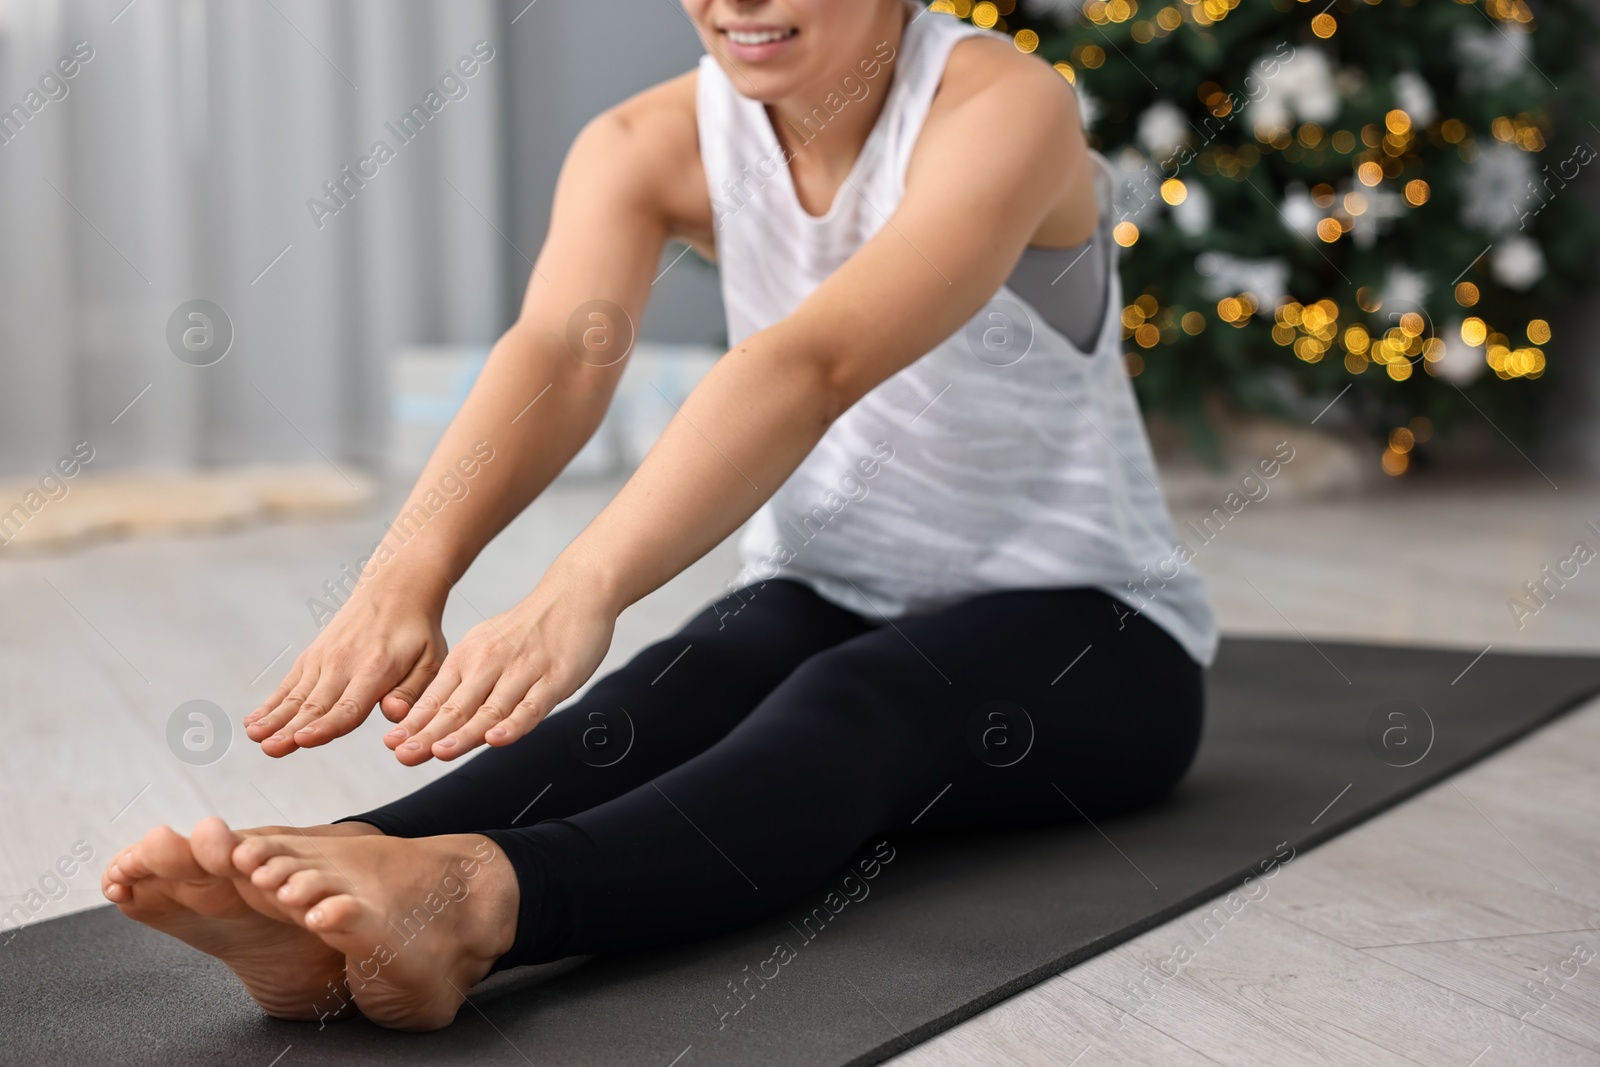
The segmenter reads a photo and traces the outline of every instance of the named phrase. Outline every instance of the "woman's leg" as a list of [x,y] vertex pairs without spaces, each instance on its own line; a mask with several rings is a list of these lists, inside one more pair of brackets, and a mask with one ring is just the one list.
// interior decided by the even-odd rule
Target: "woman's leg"
[[448,774],[394,802],[350,818],[376,827],[388,835],[411,838],[477,832],[572,815],[630,791],[715,744],[801,663],[817,653],[872,629],[855,614],[825,601],[804,584],[780,579],[745,588],[706,607],[670,638],[645,648],[623,667],[596,682],[575,704],[550,718],[513,745],[482,751]]
[[1091,589],[994,593],[866,633],[808,658],[728,734],[696,756],[600,806],[528,827],[485,831],[512,861],[521,900],[516,936],[500,967],[686,939],[740,924],[788,905],[847,860],[870,836],[901,827],[1071,819],[1143,804],[1167,791],[1186,771],[1198,742],[1202,711],[1201,671],[1163,630]]

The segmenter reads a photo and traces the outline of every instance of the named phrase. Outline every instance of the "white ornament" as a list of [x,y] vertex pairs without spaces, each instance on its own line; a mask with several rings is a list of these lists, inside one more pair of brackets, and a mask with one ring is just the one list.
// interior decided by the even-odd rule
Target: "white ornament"
[[1210,196],[1199,182],[1186,183],[1187,195],[1183,202],[1170,208],[1174,223],[1183,232],[1191,236],[1196,236],[1204,233],[1210,229],[1213,215]]
[[1268,96],[1276,88],[1286,96],[1288,106],[1301,120],[1320,123],[1330,122],[1336,117],[1339,105],[1339,97],[1328,55],[1319,48],[1306,46],[1296,50],[1290,58],[1281,65],[1277,77],[1269,83]]
[[1324,216],[1322,212],[1315,204],[1302,184],[1296,183],[1290,186],[1280,211],[1284,223],[1291,231],[1310,238],[1316,234],[1317,226]]
[[1073,86],[1078,103],[1080,114],[1080,122],[1085,132],[1090,131],[1099,114],[1099,104],[1090,94],[1081,80]]
[[[1260,71],[1265,92],[1246,106],[1246,115],[1257,135],[1265,137],[1276,131],[1288,130],[1297,120],[1324,123],[1332,121],[1339,111],[1340,91],[1327,54],[1320,49],[1308,46],[1297,49],[1285,60],[1262,56],[1250,69]],[[1267,70],[1275,71],[1269,78],[1264,74]]]
[[1407,212],[1406,202],[1400,194],[1382,186],[1370,188],[1348,181],[1341,189],[1341,200],[1354,192],[1364,200],[1366,205],[1361,214],[1352,218],[1351,236],[1357,246],[1363,249],[1371,248],[1378,236],[1389,228],[1389,222]]
[[1297,113],[1303,120],[1320,123],[1332,122],[1338,114],[1340,100],[1326,58],[1320,50],[1308,50],[1308,55],[1317,56],[1317,63],[1311,64],[1308,78],[1295,97],[1294,106]]
[[1469,89],[1498,89],[1521,73],[1527,63],[1525,36],[1528,30],[1517,22],[1495,22],[1492,28],[1461,27],[1457,32],[1454,43],[1464,85]]
[[1424,305],[1429,289],[1429,283],[1424,275],[1405,266],[1391,267],[1380,290],[1380,297],[1384,311],[1392,317],[1412,312],[1424,312]]
[[1024,8],[1031,14],[1037,16],[1052,16],[1064,24],[1077,20],[1087,0],[1024,0]]
[[1159,187],[1159,173],[1136,148],[1126,147],[1109,160],[1115,181],[1114,204],[1118,221],[1131,221],[1137,224],[1146,211],[1160,204]]
[[1415,71],[1403,71],[1394,78],[1394,90],[1397,106],[1409,116],[1415,126],[1428,126],[1437,114],[1433,93],[1427,82]]
[[1546,272],[1545,259],[1539,246],[1530,238],[1523,236],[1514,236],[1494,247],[1490,262],[1491,273],[1496,280],[1512,289],[1525,290],[1540,280]]
[[1462,221],[1493,234],[1506,234],[1519,228],[1530,185],[1535,181],[1536,171],[1529,153],[1506,143],[1492,142],[1480,148],[1476,160],[1467,168],[1462,185]]
[[1261,99],[1248,103],[1246,113],[1253,131],[1259,138],[1270,139],[1275,133],[1289,129],[1293,121],[1293,116],[1281,94],[1276,96],[1270,90]]
[[1257,315],[1266,318],[1272,317],[1278,304],[1286,297],[1289,265],[1280,258],[1246,259],[1215,251],[1207,251],[1196,257],[1195,268],[1201,279],[1201,288],[1212,301],[1248,292],[1257,302]]
[[1171,156],[1174,151],[1188,142],[1191,130],[1183,111],[1166,99],[1153,104],[1142,113],[1137,123],[1137,139],[1152,156],[1161,159]]
[[1450,322],[1439,337],[1445,346],[1442,355],[1433,365],[1436,373],[1459,386],[1465,386],[1482,374],[1486,367],[1485,354],[1481,348],[1470,346],[1461,339],[1461,320]]

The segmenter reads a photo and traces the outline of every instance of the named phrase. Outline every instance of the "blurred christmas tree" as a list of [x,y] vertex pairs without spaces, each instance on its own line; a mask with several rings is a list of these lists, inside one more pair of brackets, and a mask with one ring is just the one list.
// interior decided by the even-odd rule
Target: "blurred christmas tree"
[[1583,63],[1596,25],[1580,0],[1098,0],[1037,0],[1025,4],[937,0],[932,7],[1011,34],[1022,51],[1039,52],[1076,86],[1097,146],[1119,174],[1117,239],[1124,247],[1126,357],[1146,410],[1180,418],[1205,436],[1202,400],[1217,395],[1239,408],[1310,419],[1338,399],[1321,424],[1354,425],[1385,437],[1384,469],[1402,474],[1414,442],[1471,416],[1522,442],[1535,435],[1542,399],[1535,381],[1559,373],[1561,353],[1544,316],[1577,295],[1593,276],[1596,223],[1570,185],[1600,144],[1595,95]]

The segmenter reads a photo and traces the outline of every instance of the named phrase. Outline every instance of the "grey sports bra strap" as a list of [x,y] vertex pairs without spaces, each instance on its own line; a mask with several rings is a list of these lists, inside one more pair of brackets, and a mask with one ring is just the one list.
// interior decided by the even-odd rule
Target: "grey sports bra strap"
[[1092,355],[1107,313],[1110,273],[1115,269],[1116,245],[1111,235],[1114,218],[1114,182],[1107,162],[1098,152],[1090,151],[1094,166],[1099,221],[1091,239],[1077,246],[1063,249],[1027,248],[1005,283],[1085,355]]

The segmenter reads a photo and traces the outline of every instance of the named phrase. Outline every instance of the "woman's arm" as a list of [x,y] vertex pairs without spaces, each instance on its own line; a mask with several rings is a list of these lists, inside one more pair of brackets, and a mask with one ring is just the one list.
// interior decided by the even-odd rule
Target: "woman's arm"
[[1065,188],[1086,188],[1089,163],[1073,99],[1058,76],[1042,63],[1018,66],[930,118],[912,158],[905,197],[881,230],[786,319],[752,336],[726,355],[698,386],[625,487],[559,558],[529,598],[460,645],[439,677],[391,737],[408,738],[399,755],[406,763],[458,755],[480,743],[505,744],[522,735],[589,678],[605,652],[617,613],[694,562],[746,520],[794,470],[839,415],[875,386],[952,335],[996,292],[1046,215],[1058,207]]
[[294,664],[276,691],[246,720],[248,735],[273,756],[326,743],[358,726],[378,700],[391,720],[401,718],[433,679],[446,655],[439,622],[449,590],[486,544],[547,487],[600,425],[624,365],[617,342],[626,344],[643,308],[671,224],[656,183],[694,150],[693,128],[683,129],[682,85],[670,83],[597,118],[578,136],[564,164],[554,199],[551,228],[533,271],[519,319],[493,347],[483,371],[367,565],[350,599]]

